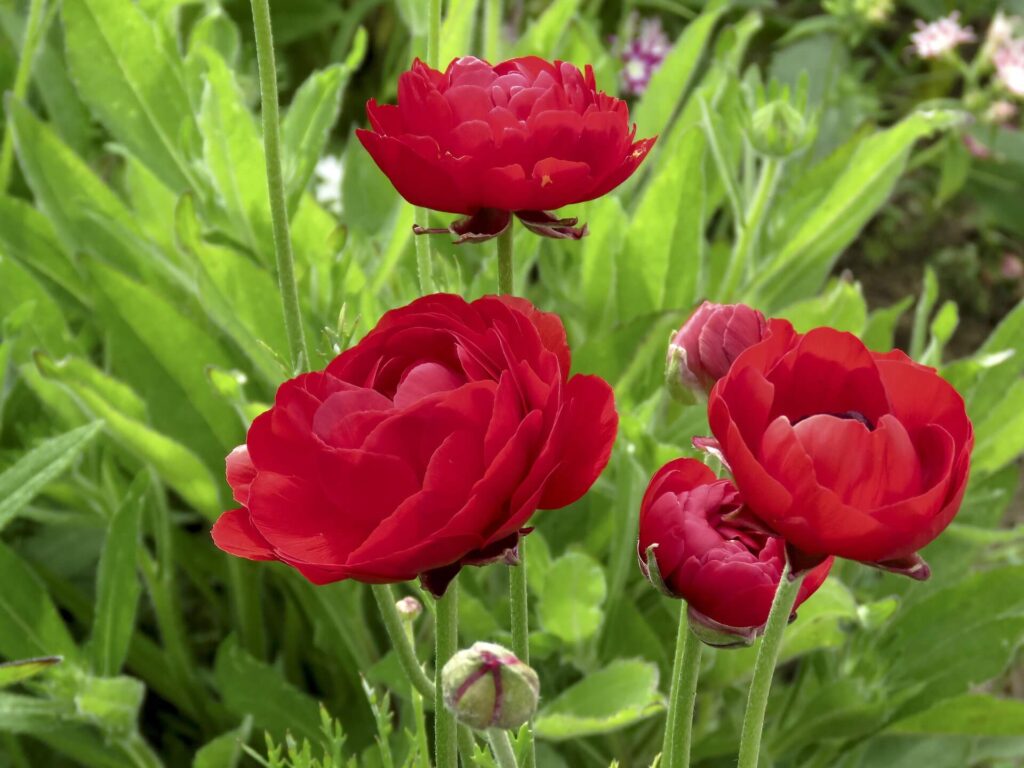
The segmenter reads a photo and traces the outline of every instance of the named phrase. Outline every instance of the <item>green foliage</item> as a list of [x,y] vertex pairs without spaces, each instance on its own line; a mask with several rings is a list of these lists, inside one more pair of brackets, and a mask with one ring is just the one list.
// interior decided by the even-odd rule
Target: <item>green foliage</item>
[[[971,482],[959,519],[926,553],[934,579],[921,585],[842,563],[789,629],[769,708],[766,752],[775,766],[948,768],[1009,766],[1023,757],[1020,703],[1006,694],[1020,664],[1024,601],[1018,484],[1024,439],[1024,303],[988,270],[958,282],[991,287],[994,310],[983,317],[952,288],[934,241],[906,234],[919,258],[902,264],[893,233],[916,232],[926,215],[956,221],[985,252],[1019,249],[1024,153],[1014,132],[965,120],[966,102],[923,103],[952,75],[941,67],[910,73],[895,27],[845,26],[810,3],[752,4],[558,0],[526,3],[516,29],[500,29],[500,50],[594,64],[601,89],[615,93],[625,6],[660,15],[675,45],[631,113],[640,137],[660,136],[637,175],[605,197],[565,210],[590,225],[583,242],[543,241],[518,228],[516,279],[526,297],[565,321],[577,371],[603,375],[615,388],[621,433],[607,470],[587,497],[565,510],[537,514],[527,548],[532,660],[543,683],[536,725],[539,767],[650,765],[659,747],[677,607],[650,589],[635,566],[636,514],[647,480],[661,462],[692,453],[691,436],[708,432],[702,408],[672,404],[661,390],[666,341],[700,299],[743,299],[804,329],[825,323],[860,335],[875,349],[902,347],[949,378],[963,393],[977,432]],[[0,764],[52,766],[242,768],[421,768],[433,703],[413,696],[361,584],[314,587],[280,565],[256,566],[224,557],[209,541],[209,524],[231,501],[222,461],[290,372],[274,264],[248,2],[65,0],[50,7],[25,99],[6,98],[2,127],[14,143],[16,172],[0,197],[0,653]],[[304,324],[317,367],[363,335],[384,312],[417,296],[411,213],[354,138],[367,97],[393,102],[397,76],[424,47],[423,1],[297,0],[273,5],[282,90],[284,174]],[[730,765],[755,649],[705,651],[694,744],[695,766]],[[764,187],[765,159],[752,148],[744,83],[777,82],[794,93],[805,76],[809,146],[779,161]],[[509,644],[507,570],[496,565],[462,571],[461,646],[480,639]],[[495,291],[497,268],[492,245],[454,247],[432,239],[438,284],[470,298]],[[442,31],[442,59],[482,53],[484,0],[450,0]],[[20,1],[0,5],[0,86],[10,86],[27,7]],[[340,215],[315,196],[317,162],[329,153],[342,161]],[[433,629],[429,610],[411,627],[419,659],[428,658]],[[996,157],[981,161],[963,150],[962,133],[990,142]],[[476,765],[492,766],[491,756],[475,742]]]

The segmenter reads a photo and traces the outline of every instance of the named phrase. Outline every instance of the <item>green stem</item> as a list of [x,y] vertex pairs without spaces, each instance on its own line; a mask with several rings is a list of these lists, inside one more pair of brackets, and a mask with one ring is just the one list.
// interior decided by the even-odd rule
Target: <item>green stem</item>
[[501,26],[503,18],[503,0],[486,0],[484,26],[484,56],[486,60],[493,64],[501,60]]
[[458,639],[457,635],[458,613],[458,586],[457,579],[451,582],[445,594],[435,601],[435,638],[436,644],[435,667],[435,726],[435,768],[457,768],[457,733],[455,719],[445,706],[441,671],[446,663],[456,652]]
[[681,604],[669,704],[661,763],[661,768],[689,768],[695,699],[703,645],[689,628],[687,605]]
[[710,151],[731,207],[734,219],[738,221],[742,220],[743,208],[740,193],[730,165],[726,158],[718,138],[707,102],[703,96],[698,96],[702,115],[702,123]]
[[758,182],[749,206],[742,221],[738,222],[737,240],[722,287],[721,296],[723,300],[730,300],[748,274],[758,248],[761,234],[767,214],[779,182],[782,162],[775,158],[766,158],[763,163]]
[[487,729],[487,738],[496,761],[498,768],[518,768],[518,763],[514,753],[509,735],[507,731],[495,728]]
[[264,146],[268,187],[279,289],[281,294],[285,323],[294,370],[298,372],[306,368],[310,363],[301,316],[298,290],[294,270],[294,260],[289,231],[289,222],[282,169],[277,79],[269,5],[269,0],[251,0],[255,34],[260,85]]
[[757,768],[765,715],[774,672],[780,652],[784,632],[797,597],[802,577],[792,578],[788,561],[783,569],[756,659],[741,734],[738,768]]
[[514,291],[513,250],[514,224],[510,222],[507,228],[497,238],[498,264],[498,293],[502,295],[513,295]]
[[[41,23],[46,0],[30,0],[29,10],[22,37],[22,44],[12,90],[12,98],[16,101],[24,101],[29,86],[34,59],[43,32],[46,25]],[[12,122],[8,116],[4,129],[2,144],[0,148],[0,195],[6,191],[13,165],[13,137]]]
[[407,678],[416,691],[427,697],[434,696],[434,683],[423,670],[397,608],[395,596],[390,585],[382,584],[371,587],[392,646],[396,653]]
[[441,32],[442,0],[430,0],[430,7],[428,28],[427,51],[427,65],[437,70],[440,65],[440,52]]
[[461,763],[464,768],[471,768],[476,765],[473,761],[473,756],[475,752],[476,744],[473,731],[468,727],[464,725],[458,725],[458,748],[461,758]]
[[[513,653],[524,663],[529,665],[529,627],[527,577],[527,567],[525,557],[525,538],[521,538],[518,547],[519,565],[509,567],[510,607],[510,617]],[[526,741],[526,768],[531,768],[537,763],[531,725],[523,734]]]

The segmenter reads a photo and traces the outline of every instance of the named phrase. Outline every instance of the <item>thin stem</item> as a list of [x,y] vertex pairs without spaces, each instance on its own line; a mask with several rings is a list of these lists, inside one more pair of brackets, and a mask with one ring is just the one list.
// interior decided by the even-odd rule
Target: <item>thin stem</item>
[[[525,664],[529,664],[529,632],[527,570],[525,555],[525,537],[520,539],[518,547],[519,565],[509,567],[510,605],[510,617],[513,653]],[[524,731],[525,768],[533,768],[536,764],[535,747],[533,737],[532,724]]]
[[[12,98],[17,101],[24,101],[30,81],[34,58],[46,24],[41,23],[46,0],[30,0],[29,10],[22,37],[22,45],[12,90]],[[4,128],[2,144],[0,148],[0,194],[6,191],[8,185],[13,164],[13,138],[12,121],[9,115]]]
[[511,221],[507,228],[497,238],[498,264],[498,292],[502,295],[512,295],[514,291],[513,250],[514,225]]
[[457,579],[451,582],[445,594],[435,601],[435,637],[436,645],[435,668],[435,768],[457,768],[457,733],[455,719],[445,706],[441,671],[445,664],[454,654],[457,648],[458,600],[458,588]]
[[498,768],[518,768],[518,763],[512,747],[509,735],[507,731],[495,728],[487,729],[487,738],[496,761]]
[[676,643],[676,648],[662,760],[661,768],[689,768],[692,737],[694,708],[703,645],[690,629],[686,604],[681,604],[680,617]]
[[774,672],[780,652],[784,631],[788,623],[803,577],[792,578],[788,561],[784,566],[756,659],[741,734],[738,768],[757,768],[765,715]]
[[390,585],[372,585],[372,591],[393,648],[396,652],[404,672],[415,690],[425,696],[430,697],[434,695],[434,682],[427,676],[415,654],[415,650],[406,631],[401,617],[396,607],[395,595]]
[[766,158],[763,163],[756,188],[747,211],[737,227],[737,240],[720,293],[723,300],[731,299],[742,281],[747,276],[752,262],[756,254],[767,213],[779,182],[782,162],[774,158]]
[[464,725],[458,725],[458,748],[461,758],[461,763],[464,768],[470,768],[476,764],[473,761],[473,756],[475,752],[476,744],[473,731],[468,727]]
[[289,231],[289,222],[282,170],[277,79],[269,5],[269,0],[251,0],[256,44],[260,86],[265,157],[278,280],[292,361],[295,371],[303,370],[310,362],[301,316],[298,291],[294,270],[294,260]]
[[484,26],[484,58],[493,64],[501,60],[501,26],[503,19],[503,0],[486,0]]
[[430,7],[428,28],[427,51],[427,65],[437,70],[440,65],[440,52],[441,32],[442,0],[430,0]]
[[741,221],[743,214],[743,208],[740,194],[730,165],[719,142],[718,138],[708,105],[705,99],[701,95],[699,103],[702,115],[702,123],[708,142],[708,146],[710,150],[732,210],[734,220]]

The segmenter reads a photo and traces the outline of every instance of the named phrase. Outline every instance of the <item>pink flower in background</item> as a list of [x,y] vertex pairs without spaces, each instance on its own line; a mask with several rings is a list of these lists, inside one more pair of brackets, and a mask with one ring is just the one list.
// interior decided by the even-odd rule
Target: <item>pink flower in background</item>
[[1006,88],[1015,95],[1024,97],[1024,40],[1019,39],[1011,41],[996,52],[993,58],[996,69],[997,77]]
[[914,22],[918,32],[912,33],[911,39],[916,55],[923,59],[931,59],[938,58],[952,51],[961,44],[974,42],[976,39],[974,31],[969,27],[962,26],[959,21],[960,13],[955,11],[949,15],[927,24],[919,19]]
[[979,141],[969,134],[964,134],[962,140],[964,145],[972,156],[981,159],[987,159],[992,156],[992,152],[986,145]]
[[1008,252],[1003,255],[1000,267],[1000,273],[1003,278],[1009,280],[1019,280],[1024,277],[1024,261],[1014,253]]
[[627,43],[621,54],[623,65],[621,76],[623,92],[628,95],[639,95],[644,93],[654,73],[660,66],[670,50],[671,44],[662,27],[660,18],[654,17],[641,21],[638,35]]
[[1012,102],[1005,99],[1001,99],[992,103],[985,114],[986,120],[997,125],[1006,125],[1012,122],[1016,117],[1018,113],[1018,107]]

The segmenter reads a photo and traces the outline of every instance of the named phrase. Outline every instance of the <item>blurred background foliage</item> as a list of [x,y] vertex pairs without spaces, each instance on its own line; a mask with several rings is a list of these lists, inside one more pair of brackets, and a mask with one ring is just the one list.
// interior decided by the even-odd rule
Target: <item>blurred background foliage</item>
[[[964,393],[978,433],[971,485],[960,517],[927,552],[935,576],[923,585],[843,562],[790,629],[769,709],[767,764],[785,767],[1002,768],[1024,760],[1024,542],[1018,475],[1024,444],[1024,143],[1016,118],[990,120],[991,104],[1012,99],[993,78],[969,80],[963,58],[921,62],[909,49],[914,18],[931,20],[956,8],[943,0],[718,1],[650,0],[447,0],[441,56],[535,54],[594,65],[599,85],[612,93],[627,85],[628,47],[648,22],[666,36],[665,58],[642,92],[628,94],[640,135],[661,135],[642,171],[613,194],[565,212],[590,223],[591,236],[576,244],[516,233],[517,284],[534,303],[563,316],[579,371],[602,374],[614,385],[623,423],[612,462],[589,496],[565,511],[539,514],[528,542],[533,660],[544,682],[537,729],[540,766],[649,766],[660,740],[677,605],[648,588],[635,565],[635,512],[651,472],[707,431],[702,408],[673,405],[660,386],[667,337],[699,299],[743,300],[805,328],[824,323],[859,334],[876,349],[898,346],[943,371]],[[314,588],[286,568],[238,562],[212,547],[208,524],[231,504],[222,461],[290,372],[273,267],[251,22],[245,0],[47,0],[0,0],[0,85],[5,97],[0,212],[0,654],[6,661],[60,655],[64,662],[0,666],[0,766],[420,766],[409,693],[364,587],[353,582]],[[352,137],[367,98],[394,100],[397,76],[424,47],[423,0],[283,0],[272,3],[282,91],[285,170],[305,320],[319,366],[369,329],[384,311],[416,297],[411,213]],[[700,766],[731,766],[753,650],[706,652],[694,752]],[[461,641],[509,641],[506,572],[498,566],[463,572]],[[455,246],[434,237],[438,284],[471,298],[494,291],[497,261],[492,246]],[[973,1],[958,8],[981,37],[998,9],[1024,14],[1022,0]],[[782,128],[760,109],[785,87],[791,113]],[[416,625],[418,648],[427,659],[433,630],[429,611]]]

